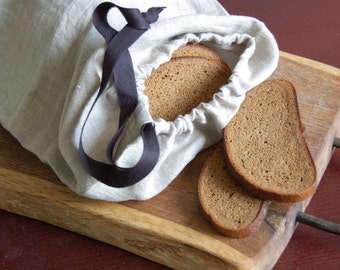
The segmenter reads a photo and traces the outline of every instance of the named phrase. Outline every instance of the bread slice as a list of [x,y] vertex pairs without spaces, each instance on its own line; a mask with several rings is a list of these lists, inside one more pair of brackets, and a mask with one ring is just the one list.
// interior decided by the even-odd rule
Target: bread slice
[[221,233],[227,236],[235,238],[241,238],[245,237],[258,228],[262,222],[269,204],[254,196],[246,190],[232,177],[227,169],[224,159],[222,143],[219,143],[211,152],[203,168],[199,177],[198,188],[198,196],[201,208],[205,216],[216,229]]
[[224,65],[227,70],[231,73],[230,67],[227,64],[215,51],[207,47],[200,44],[191,44],[189,43],[179,48],[172,54],[172,58],[183,57],[201,57],[213,60],[219,62],[223,65]]
[[212,50],[207,47],[200,44],[190,44],[190,43],[180,47],[172,54],[172,58],[188,56],[204,57],[205,58],[218,60],[219,61],[220,60],[220,56],[214,51]]
[[233,175],[253,194],[263,199],[284,202],[299,202],[309,197],[314,193],[316,186],[316,171],[313,160],[305,141],[298,108],[296,93],[292,84],[285,80],[272,79],[264,82],[247,93],[245,100],[236,114],[225,128],[223,141],[224,143],[226,162]]
[[177,57],[162,65],[157,69],[152,72],[145,82],[146,89],[144,93],[149,97],[149,110],[153,119],[162,118],[168,121],[174,121],[178,115],[184,115],[190,113],[191,110],[196,107],[202,102],[209,102],[222,85],[227,84],[231,72],[220,62],[202,57]]

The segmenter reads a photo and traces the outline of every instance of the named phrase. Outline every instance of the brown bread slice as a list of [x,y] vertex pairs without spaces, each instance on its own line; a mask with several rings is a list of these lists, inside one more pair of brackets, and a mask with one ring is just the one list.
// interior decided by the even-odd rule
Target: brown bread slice
[[247,93],[246,99],[237,113],[224,129],[224,144],[226,161],[233,175],[251,192],[258,197],[269,200],[287,202],[299,202],[309,197],[314,193],[316,186],[316,170],[312,158],[305,141],[298,108],[296,93],[292,84],[285,80],[267,80]]
[[146,89],[144,93],[148,96],[150,108],[149,109],[151,114],[154,119],[158,118],[162,118],[169,121],[173,121],[179,115],[184,115],[188,113],[202,102],[209,102],[212,98],[214,93],[218,92],[220,87],[228,82],[230,71],[220,62],[201,57],[177,57],[162,65],[157,69],[152,72],[145,82]]
[[172,54],[172,58],[181,57],[201,57],[213,60],[222,63],[225,67],[231,74],[231,71],[229,67],[225,61],[213,50],[207,47],[200,44],[191,44],[189,43],[179,48]]
[[220,60],[220,56],[214,51],[205,46],[204,46],[200,44],[190,44],[190,43],[180,47],[172,54],[172,58],[178,57],[189,56],[193,56],[202,57],[210,59]]
[[262,222],[269,204],[254,196],[246,190],[232,177],[228,171],[224,160],[222,143],[220,143],[211,152],[203,168],[199,177],[198,190],[198,195],[201,208],[205,216],[216,229],[221,233],[229,237],[238,238],[246,237],[251,231],[256,231]]

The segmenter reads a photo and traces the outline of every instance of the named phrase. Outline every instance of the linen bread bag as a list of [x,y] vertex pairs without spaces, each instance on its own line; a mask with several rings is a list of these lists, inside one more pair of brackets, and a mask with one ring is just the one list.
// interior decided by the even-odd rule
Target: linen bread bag
[[[224,128],[235,114],[243,101],[247,91],[269,77],[277,66],[279,54],[275,39],[263,23],[254,18],[229,15],[216,0],[200,0],[196,1],[182,0],[122,1],[107,4],[113,8],[100,18],[118,35],[127,24],[123,8],[132,8],[143,13],[145,18],[152,7],[164,7],[142,35],[127,47],[131,60],[138,103],[125,122],[114,149],[114,156],[109,156],[116,168],[132,168],[138,164],[144,150],[141,127],[150,123],[157,141],[159,151],[155,164],[145,176],[130,185],[118,187],[103,182],[92,176],[91,171],[84,168],[79,153],[81,147],[90,159],[103,164],[110,164],[105,153],[112,136],[118,132],[121,109],[116,84],[118,79],[111,75],[99,96],[100,86],[104,76],[103,71],[104,59],[109,46],[93,26],[92,14],[101,1],[63,0],[41,0],[31,3],[20,1],[14,6],[8,1],[1,2],[0,22],[4,30],[0,38],[0,51],[3,64],[0,68],[1,94],[0,123],[15,136],[21,144],[51,166],[62,182],[75,192],[86,197],[111,201],[146,200],[156,195],[166,188],[186,165],[202,150],[221,140]],[[163,64],[169,61],[173,52],[188,43],[201,44],[215,51],[228,64],[232,71],[229,81],[216,92],[211,101],[202,103],[185,115],[178,115],[172,122],[159,118],[153,119],[149,111],[148,97],[144,93],[146,79]],[[10,14],[16,14],[13,20]]]

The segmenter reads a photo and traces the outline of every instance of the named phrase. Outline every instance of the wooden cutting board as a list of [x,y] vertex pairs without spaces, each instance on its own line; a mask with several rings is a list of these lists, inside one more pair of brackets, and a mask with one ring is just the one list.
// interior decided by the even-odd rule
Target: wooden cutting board
[[[112,203],[87,199],[76,195],[61,183],[49,167],[38,160],[33,154],[22,148],[16,140],[4,129],[0,127],[0,208],[15,213],[43,221],[122,248],[170,267],[184,269],[268,269],[273,266],[283,251],[294,231],[296,210],[305,210],[309,201],[295,204],[281,203],[272,203],[263,223],[258,231],[243,239],[233,239],[223,236],[216,232],[204,218],[200,211],[197,196],[197,179],[207,155],[206,151],[199,154],[183,171],[166,190],[154,198],[143,202],[134,201],[122,203]],[[332,144],[334,137],[340,135],[340,70],[314,61],[281,52],[279,67],[272,77],[288,79],[293,82],[297,90],[301,118],[305,126],[305,136],[316,165],[319,182],[328,164],[332,153]]]

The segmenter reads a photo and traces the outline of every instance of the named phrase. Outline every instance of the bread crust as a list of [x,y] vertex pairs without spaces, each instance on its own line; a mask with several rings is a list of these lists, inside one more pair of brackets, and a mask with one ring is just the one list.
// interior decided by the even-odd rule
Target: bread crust
[[[269,85],[267,84],[273,84],[282,83],[289,86],[286,90],[288,89],[293,92],[294,98],[292,106],[294,106],[297,122],[298,129],[294,135],[296,139],[300,144],[305,160],[312,165],[309,169],[311,172],[313,178],[310,182],[310,185],[301,190],[296,190],[298,191],[288,193],[281,190],[272,190],[260,185],[259,181],[255,181],[253,177],[247,177],[241,169],[238,163],[231,154],[233,146],[233,142],[230,138],[229,130],[235,127],[227,125],[224,130],[223,143],[225,160],[228,167],[234,177],[248,190],[256,196],[266,200],[282,202],[296,202],[303,201],[314,194],[316,187],[316,169],[311,154],[305,141],[303,124],[302,124],[298,107],[298,103],[295,89],[291,82],[284,80],[276,80],[272,79],[268,80],[258,87],[264,87]],[[239,112],[235,117],[234,121],[237,121],[238,114],[242,114],[242,106],[247,106],[247,104],[242,104]],[[275,149],[270,150],[274,151]]]
[[216,61],[223,65],[226,70],[231,74],[231,70],[227,63],[222,59],[222,57],[213,50],[205,46],[198,43],[198,44],[189,43],[177,49],[172,55],[172,59],[174,59],[180,57],[201,57],[212,60]]
[[[223,148],[222,143],[218,143],[218,144],[214,146],[208,156],[208,158],[203,167],[199,177],[198,186],[198,196],[200,204],[200,208],[204,216],[217,231],[226,236],[233,238],[243,238],[258,230],[258,229],[262,223],[271,202],[256,198],[246,191],[242,191],[238,194],[244,194],[242,198],[249,199],[250,196],[259,203],[257,208],[252,209],[254,218],[250,222],[244,226],[240,228],[233,228],[233,224],[228,224],[225,219],[216,217],[216,208],[222,208],[228,205],[222,205],[223,201],[215,202],[213,206],[206,201],[210,194],[207,192],[206,184],[211,184],[210,189],[215,188],[213,192],[218,193],[222,191],[226,186],[219,185],[217,189],[211,182],[207,183],[207,181],[220,181],[216,178],[210,179],[207,178],[207,172],[211,169],[221,169],[218,164],[213,162],[209,161],[209,159],[214,159],[217,155],[223,162]],[[220,151],[221,153],[219,156],[216,151]],[[242,203],[242,201],[238,201],[237,205]],[[215,168],[211,168],[211,166],[218,166]],[[226,177],[225,181],[229,181]],[[231,190],[231,192],[235,192],[235,190]],[[217,207],[216,204],[220,204]]]

